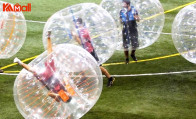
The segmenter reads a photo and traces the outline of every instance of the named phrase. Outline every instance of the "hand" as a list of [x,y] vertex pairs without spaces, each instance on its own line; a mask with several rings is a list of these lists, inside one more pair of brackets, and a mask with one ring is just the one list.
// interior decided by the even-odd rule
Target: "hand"
[[76,33],[72,31],[71,34],[72,36],[76,36]]
[[122,18],[121,20],[120,18],[120,23],[123,24]]
[[140,20],[139,16],[137,15],[134,16],[134,17],[137,22],[141,21]]
[[51,31],[48,31],[47,37],[50,38],[51,34]]

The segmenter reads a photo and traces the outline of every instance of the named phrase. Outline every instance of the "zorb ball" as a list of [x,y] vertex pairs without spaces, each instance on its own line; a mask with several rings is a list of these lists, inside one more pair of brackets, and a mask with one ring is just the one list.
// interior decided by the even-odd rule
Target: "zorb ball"
[[97,101],[100,96],[102,89],[103,84],[101,72],[99,66],[96,61],[87,51],[82,48],[78,46],[73,45],[61,44],[53,47],[53,53],[49,54],[45,52],[39,56],[29,64],[32,73],[24,69],[20,72],[15,81],[14,88],[14,95],[15,103],[18,109],[24,118],[41,119],[47,118],[54,119],[62,119],[71,118],[75,119],[80,118],[92,108]]
[[[159,0],[130,0],[132,6],[136,9],[140,18],[141,18],[140,22],[137,22],[138,35],[139,45],[139,49],[145,48],[153,44],[159,37],[162,31],[164,24],[165,19],[164,12],[163,8]],[[118,25],[119,34],[119,38],[117,50],[122,50],[122,31],[123,25],[121,24],[120,26],[120,11],[125,8],[122,7],[123,0],[102,0],[101,4],[100,5],[110,13],[113,17]]]
[[46,49],[47,35],[48,31],[51,31],[51,37],[53,45],[61,44],[63,43],[79,45],[85,49],[90,53],[96,55],[96,60],[101,64],[108,60],[113,54],[116,48],[117,38],[117,30],[115,22],[109,13],[99,6],[93,3],[84,3],[82,4],[78,4],[64,9],[57,12],[49,18],[49,19],[45,25],[43,33],[43,43]]
[[122,41],[121,43],[122,39],[122,27],[120,19],[120,11],[122,8],[122,0],[102,0],[101,4],[99,5],[106,10],[113,18],[114,19],[117,26],[118,37],[117,48],[115,49],[118,49],[122,47]]
[[[0,59],[4,59],[9,58],[16,54],[19,51],[23,44],[25,40],[26,36],[26,22],[24,16],[22,12],[11,12],[3,11],[3,4],[8,4],[5,2],[0,1]],[[13,5],[12,6],[13,8]]]
[[186,59],[191,62],[196,64],[196,4],[194,4],[186,7],[181,10],[180,11],[175,18],[175,19],[172,26],[172,36],[174,44],[179,53]]

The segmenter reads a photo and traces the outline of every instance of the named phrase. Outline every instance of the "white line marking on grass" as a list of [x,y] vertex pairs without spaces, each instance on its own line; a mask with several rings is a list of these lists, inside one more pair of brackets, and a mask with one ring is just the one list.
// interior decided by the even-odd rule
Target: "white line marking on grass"
[[124,75],[111,75],[114,77],[133,77],[146,76],[150,76],[163,75],[167,75],[178,74],[191,73],[196,73],[196,70],[191,70],[193,71],[187,71],[173,72],[159,73],[152,73],[142,74],[138,74]]
[[13,76],[17,76],[18,74],[5,73],[0,73],[0,75],[4,75]]
[[[132,77],[147,76],[152,76],[167,75],[177,74],[192,73],[196,73],[196,70],[191,70],[193,71],[185,71],[173,72],[159,73],[153,73],[141,74],[137,74],[123,75],[112,75],[110,76],[117,77]],[[17,76],[18,74],[3,73],[0,73],[0,75],[4,75]],[[104,75],[103,77],[105,77]]]

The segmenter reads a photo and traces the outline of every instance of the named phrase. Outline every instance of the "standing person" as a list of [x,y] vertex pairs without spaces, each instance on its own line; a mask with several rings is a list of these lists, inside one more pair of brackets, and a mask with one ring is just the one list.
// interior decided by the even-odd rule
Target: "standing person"
[[124,7],[120,12],[120,19],[123,25],[123,31],[122,29],[123,38],[123,42],[124,52],[126,59],[125,63],[128,64],[129,62],[129,46],[131,42],[132,47],[131,56],[134,61],[137,61],[137,59],[135,55],[135,52],[138,47],[139,47],[138,36],[137,24],[136,21],[139,22],[140,20],[139,15],[138,17],[138,13],[134,6],[132,6],[130,5],[130,1],[128,0],[124,0],[123,3],[123,7]]
[[20,60],[17,58],[14,59],[14,62],[19,64],[20,65],[28,71],[34,74],[34,75],[49,91],[48,95],[53,98],[58,102],[60,102],[62,100],[64,102],[69,102],[71,99],[71,97],[67,95],[67,91],[64,86],[65,85],[64,82],[63,82],[55,77],[54,74],[56,70],[55,65],[55,63],[52,55],[50,55],[52,52],[52,45],[50,37],[51,33],[51,31],[49,31],[48,34],[48,46],[47,44],[48,57],[45,62],[45,69],[43,73],[39,74],[38,71],[39,70],[36,70],[24,63]]
[[[84,27],[83,21],[82,18],[79,18],[76,20],[76,24],[75,22],[78,31],[78,35],[77,35],[73,33],[71,34],[73,35],[75,40],[80,44],[82,45],[84,49],[85,49],[94,57],[96,61],[99,61],[99,59],[94,49],[90,36],[88,29]],[[103,67],[102,66],[101,64],[100,67],[100,68],[102,72],[108,79],[107,87],[111,87],[112,86],[114,81],[116,80],[114,79],[116,78],[112,77],[111,76],[107,70]]]

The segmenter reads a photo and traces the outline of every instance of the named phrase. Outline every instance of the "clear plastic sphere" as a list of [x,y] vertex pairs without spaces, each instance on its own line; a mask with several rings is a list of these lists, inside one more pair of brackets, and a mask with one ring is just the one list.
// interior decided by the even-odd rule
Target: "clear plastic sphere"
[[3,11],[3,3],[7,3],[6,2],[0,1],[0,59],[4,59],[9,58],[16,54],[19,51],[23,44],[25,40],[26,36],[26,30],[27,30],[26,26],[26,22],[24,16],[22,12],[9,12]]
[[[78,46],[65,44],[61,44],[54,47],[52,53],[48,55],[47,51],[42,54],[32,61],[29,65],[34,73],[30,73],[28,70],[23,69],[18,76],[15,81],[14,88],[14,95],[15,103],[18,109],[24,118],[33,118],[37,119],[44,118],[68,118],[80,118],[92,108],[97,101],[100,96],[102,89],[103,84],[101,71],[96,61],[87,51],[82,48]],[[57,95],[56,97],[50,93]]]
[[175,19],[172,26],[172,36],[174,44],[179,53],[186,59],[191,62],[196,64],[196,4],[194,4],[186,7],[181,10],[180,11],[175,18]]
[[[59,11],[50,17],[45,26],[43,34],[43,43],[46,49],[47,36],[46,35],[48,31],[51,31],[51,37],[53,44],[54,45],[64,43],[79,45],[84,48],[90,52],[94,49],[96,55],[98,56],[97,61],[101,64],[108,60],[113,54],[116,49],[117,37],[117,28],[115,22],[108,12],[99,6],[93,3],[82,3],[84,4],[80,4],[74,5]],[[82,21],[79,25],[78,23],[78,19],[81,19]],[[77,38],[78,38],[81,43],[78,42]]]
[[122,48],[122,26],[120,20],[120,11],[122,8],[122,0],[102,0],[101,4],[99,5],[106,10],[113,18],[114,19],[117,26],[118,38],[117,45],[116,49],[118,50]]
[[[138,31],[139,49],[145,48],[153,44],[159,37],[162,31],[164,24],[165,19],[164,12],[163,8],[159,0],[130,0],[131,4],[131,6],[134,6],[137,11],[140,18],[141,18],[140,22],[137,22],[138,28],[137,26]],[[117,50],[121,50],[123,49],[122,44],[122,30],[123,26],[120,23],[120,11],[125,8],[123,8],[122,3],[123,0],[102,0],[101,4],[99,5],[101,6],[105,9],[112,15],[116,22],[118,27],[119,38]]]

